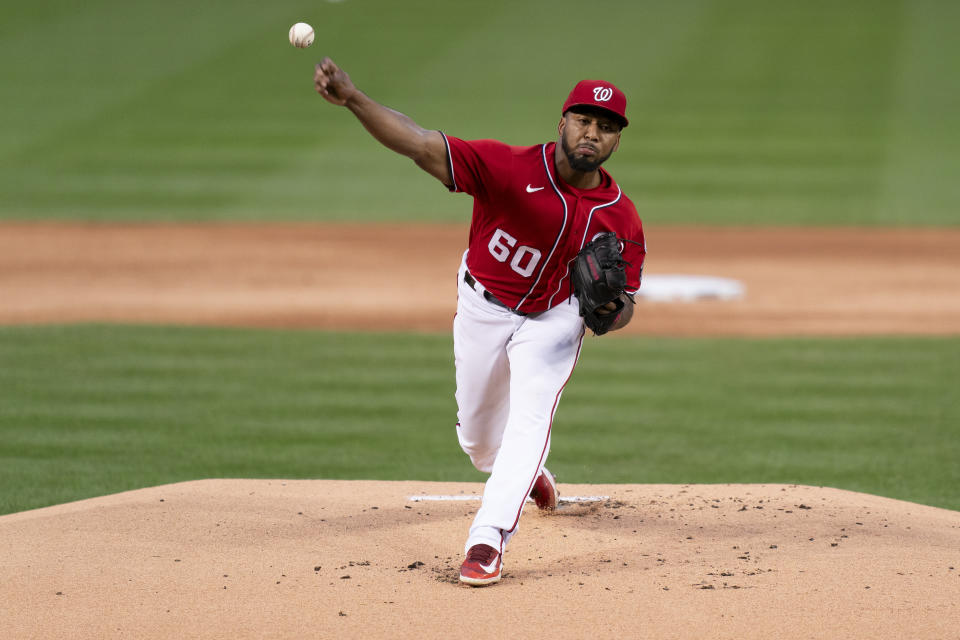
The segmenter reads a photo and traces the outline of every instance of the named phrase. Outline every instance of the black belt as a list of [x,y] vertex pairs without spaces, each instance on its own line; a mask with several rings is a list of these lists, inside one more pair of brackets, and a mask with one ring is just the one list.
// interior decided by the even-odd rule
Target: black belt
[[[491,293],[484,288],[482,294],[485,300],[495,305],[506,309],[519,316],[526,316],[526,313],[514,310],[491,294]],[[464,272],[464,280],[470,287],[476,291],[476,281],[466,269]]]

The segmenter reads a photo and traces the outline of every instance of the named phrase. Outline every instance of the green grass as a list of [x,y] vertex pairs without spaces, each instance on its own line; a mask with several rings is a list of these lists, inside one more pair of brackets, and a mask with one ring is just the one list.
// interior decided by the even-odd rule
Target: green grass
[[[0,514],[169,482],[215,477],[391,479],[481,481],[456,442],[452,352],[449,336],[94,326],[0,329]],[[717,340],[626,338],[587,339],[581,362],[564,395],[555,424],[550,466],[567,483],[796,483],[839,487],[960,510],[960,408],[954,388],[960,373],[960,338]]]
[[[960,42],[952,34],[960,20],[960,3],[931,0],[861,0],[793,2],[761,0],[606,1],[589,4],[567,0],[462,2],[363,0],[332,2],[231,0],[147,2],[41,0],[36,3],[4,3],[0,11],[0,219],[162,220],[466,220],[470,198],[450,195],[430,177],[375,144],[346,111],[327,106],[311,89],[313,63],[325,54],[333,55],[371,95],[430,126],[467,138],[493,137],[521,145],[554,139],[560,104],[576,79],[603,76],[621,85],[630,98],[631,125],[609,166],[648,223],[960,225],[960,108]],[[298,19],[317,27],[317,44],[303,52],[286,44],[286,29]]]

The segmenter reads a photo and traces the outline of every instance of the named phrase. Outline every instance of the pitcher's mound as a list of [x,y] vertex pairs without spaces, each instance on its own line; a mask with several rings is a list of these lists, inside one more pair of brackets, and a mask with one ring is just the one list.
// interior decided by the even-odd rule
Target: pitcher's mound
[[529,505],[504,558],[504,579],[483,590],[460,586],[457,579],[466,532],[479,503],[475,500],[413,501],[415,495],[480,495],[480,484],[411,482],[209,480],[158,487],[0,517],[0,543],[4,558],[0,597],[3,638],[417,638],[795,638],[955,638],[960,633],[960,513],[835,489],[774,485],[559,485],[568,496],[607,496],[601,501],[569,502],[551,516]]

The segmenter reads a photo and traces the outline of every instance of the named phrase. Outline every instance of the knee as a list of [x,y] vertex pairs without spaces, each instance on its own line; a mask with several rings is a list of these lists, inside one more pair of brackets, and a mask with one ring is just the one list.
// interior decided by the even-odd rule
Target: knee
[[474,467],[481,472],[490,473],[493,468],[494,462],[496,458],[496,451],[492,452],[475,447],[465,447],[464,445],[463,450],[469,457]]
[[486,473],[491,473],[493,468],[493,463],[495,459],[495,456],[481,456],[483,457],[468,454],[474,467],[479,471]]
[[480,442],[469,441],[464,436],[461,428],[458,433],[461,449],[467,454],[475,468],[480,471],[488,473],[492,471],[493,465],[496,458],[497,449],[493,449]]

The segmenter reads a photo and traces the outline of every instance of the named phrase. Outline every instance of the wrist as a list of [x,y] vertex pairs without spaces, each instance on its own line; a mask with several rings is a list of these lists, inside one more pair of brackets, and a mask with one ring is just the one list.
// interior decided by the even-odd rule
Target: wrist
[[349,109],[355,113],[363,108],[364,99],[369,99],[360,90],[353,87],[351,89],[344,98],[344,105]]

